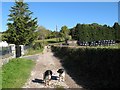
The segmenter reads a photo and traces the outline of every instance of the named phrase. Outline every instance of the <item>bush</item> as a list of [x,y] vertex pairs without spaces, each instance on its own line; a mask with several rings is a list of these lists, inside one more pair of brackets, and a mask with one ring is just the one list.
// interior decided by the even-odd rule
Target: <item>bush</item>
[[119,88],[120,84],[120,74],[119,70],[120,66],[120,49],[116,49],[98,48],[81,48],[75,49],[77,48],[62,47],[52,46],[52,50],[56,56],[63,60],[61,60],[62,64],[67,70],[70,75],[78,84],[83,86],[83,87],[92,89],[95,88]]
[[35,42],[35,44],[31,47],[35,50],[38,50],[44,47],[43,43],[39,42]]

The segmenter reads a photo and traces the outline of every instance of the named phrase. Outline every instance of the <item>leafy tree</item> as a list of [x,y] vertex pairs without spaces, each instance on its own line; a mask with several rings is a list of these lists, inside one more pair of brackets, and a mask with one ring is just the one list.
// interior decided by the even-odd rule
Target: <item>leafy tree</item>
[[75,32],[76,36],[75,34],[77,40],[81,41],[85,41],[87,39],[85,39],[87,34],[86,33],[85,28],[85,24],[77,24],[75,28]]
[[80,40],[80,35],[81,31],[80,33],[81,25],[82,24],[77,24],[75,28],[76,29],[72,29],[75,30],[71,32],[74,32],[75,35],[71,35],[74,36],[73,38],[76,40]]
[[7,41],[9,43],[13,43],[17,45],[24,44],[22,45],[31,44],[37,37],[37,33],[35,32],[38,25],[37,24],[37,18],[33,18],[33,20],[31,15],[34,13],[30,11],[27,3],[25,3],[21,0],[17,0],[19,1],[15,1],[15,5],[11,7],[11,8],[9,16],[7,25],[8,27],[7,31],[5,32],[3,36],[3,40]]
[[112,27],[105,25],[100,25],[96,23],[91,23],[93,24],[77,24],[74,28],[70,29],[70,34],[71,34],[73,39],[81,41],[91,41],[106,40],[115,40],[115,38],[118,39],[120,39],[120,25],[117,23]]
[[63,37],[65,39],[66,43],[69,38],[70,40],[69,32],[70,34],[69,28],[68,30],[67,26],[63,26],[63,28],[62,26],[60,31],[61,35],[60,33],[61,37]]
[[75,33],[75,27],[68,29],[70,30],[69,35],[71,35],[71,38],[74,39],[76,38]]
[[58,32],[54,31],[52,32],[51,33],[51,38],[56,38],[56,34],[57,36]]
[[44,27],[43,26],[39,26],[37,29],[38,36],[38,40],[46,39],[51,38],[51,34],[52,32]]
[[120,26],[116,21],[113,26],[113,27],[115,30],[115,36],[116,40],[119,40],[120,42]]

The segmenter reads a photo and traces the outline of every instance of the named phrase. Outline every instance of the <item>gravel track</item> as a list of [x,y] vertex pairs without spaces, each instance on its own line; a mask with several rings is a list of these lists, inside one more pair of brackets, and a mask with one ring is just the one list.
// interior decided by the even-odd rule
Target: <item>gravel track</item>
[[[48,50],[46,46],[42,54],[38,55],[40,56],[37,55],[37,58],[35,67],[33,69],[29,78],[23,87],[24,88],[57,88],[59,87],[68,89],[69,88],[78,88],[82,90],[83,90],[83,88],[75,83],[75,82],[66,72],[65,81],[63,82],[59,82],[57,79],[58,75],[57,71],[59,68],[63,68],[61,64],[59,59],[54,56],[50,49]],[[50,86],[45,86],[42,80],[43,80],[43,74],[47,69],[48,71],[48,69],[53,71],[53,74]]]

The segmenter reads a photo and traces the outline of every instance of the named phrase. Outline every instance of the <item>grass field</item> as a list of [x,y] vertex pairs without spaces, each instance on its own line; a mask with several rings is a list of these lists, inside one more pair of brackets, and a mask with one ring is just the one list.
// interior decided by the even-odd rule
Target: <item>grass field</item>
[[33,67],[35,63],[31,60],[27,60],[22,58],[16,58],[18,59],[14,59],[10,60],[10,62],[2,66],[2,88],[21,88],[23,86],[30,75],[31,70]]
[[29,49],[28,49],[26,54],[24,55],[32,55],[42,53],[43,49],[43,48],[36,50],[35,50],[31,48]]
[[39,40],[35,41],[38,42],[45,42],[49,44],[54,43],[59,43],[64,41],[62,39],[60,42],[58,38],[53,38],[51,39]]

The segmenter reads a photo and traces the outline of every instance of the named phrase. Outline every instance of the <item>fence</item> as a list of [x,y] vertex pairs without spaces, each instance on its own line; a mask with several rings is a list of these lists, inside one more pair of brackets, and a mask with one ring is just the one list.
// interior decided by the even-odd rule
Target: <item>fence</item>
[[15,58],[16,57],[15,48],[15,44],[9,44],[6,46],[2,45],[4,46],[0,47],[1,48],[0,51],[0,56],[2,63],[2,65],[7,63],[7,61],[8,63],[11,58]]
[[30,49],[30,46],[24,46],[24,54],[27,53],[27,50]]
[[[2,43],[4,42],[0,43],[0,60],[2,64],[2,65],[8,63],[10,59],[23,56],[24,54],[24,45],[19,45],[11,44],[7,44],[6,42]],[[3,44],[5,43],[6,45]]]

